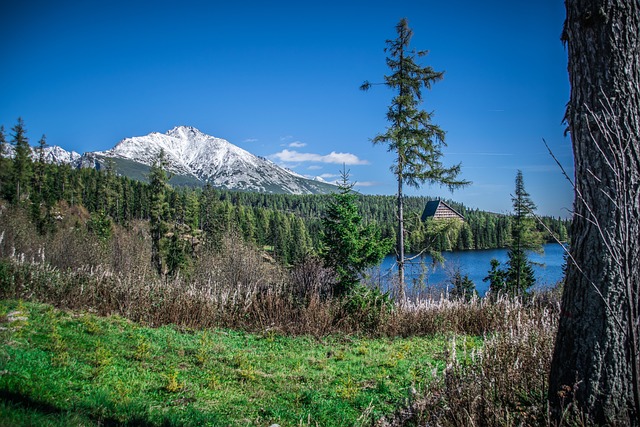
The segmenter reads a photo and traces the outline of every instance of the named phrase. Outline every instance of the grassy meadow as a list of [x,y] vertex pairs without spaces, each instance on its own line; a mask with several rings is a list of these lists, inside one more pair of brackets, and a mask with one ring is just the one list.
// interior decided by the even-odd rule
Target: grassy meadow
[[143,327],[119,316],[99,317],[89,313],[61,311],[49,305],[5,300],[0,303],[1,324],[0,389],[4,400],[0,412],[4,425],[134,424],[151,425],[320,425],[325,426],[366,425],[390,415],[416,396],[423,394],[434,377],[440,376],[454,353],[464,361],[483,343],[479,338],[438,336],[403,338],[369,338],[340,335],[317,338],[305,336],[283,336],[266,330],[262,335],[226,329],[195,330],[171,325],[155,328]]

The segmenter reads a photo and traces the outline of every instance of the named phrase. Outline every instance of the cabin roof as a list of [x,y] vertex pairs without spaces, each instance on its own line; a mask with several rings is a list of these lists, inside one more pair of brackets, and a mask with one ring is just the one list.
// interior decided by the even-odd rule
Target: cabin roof
[[422,221],[424,221],[428,218],[432,217],[436,217],[436,211],[437,213],[440,207],[440,211],[448,211],[451,218],[452,217],[456,217],[464,221],[464,216],[451,207],[442,200],[433,200],[426,203],[422,216]]

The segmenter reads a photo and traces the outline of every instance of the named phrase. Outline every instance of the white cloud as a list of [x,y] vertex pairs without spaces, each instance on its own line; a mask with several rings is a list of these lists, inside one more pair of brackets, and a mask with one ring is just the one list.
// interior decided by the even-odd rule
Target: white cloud
[[325,173],[318,176],[322,178],[323,179],[329,179],[336,178],[340,175],[335,174]]
[[295,148],[301,148],[306,146],[308,144],[298,141],[294,141],[287,146]]
[[332,152],[326,155],[322,155],[313,153],[301,153],[294,150],[289,150],[285,149],[280,152],[269,156],[283,162],[313,162],[350,165],[365,165],[370,163],[366,160],[360,159],[355,155],[350,153],[342,153]]
[[306,169],[311,170],[320,170],[324,167],[317,165],[311,165]]
[[355,186],[358,187],[371,187],[380,185],[380,183],[372,181],[364,181],[360,182],[356,181]]
[[450,155],[459,155],[478,156],[511,156],[515,155],[513,153],[499,152],[448,152],[445,154]]
[[251,143],[258,142],[258,139],[256,138],[248,138],[243,141],[245,143]]

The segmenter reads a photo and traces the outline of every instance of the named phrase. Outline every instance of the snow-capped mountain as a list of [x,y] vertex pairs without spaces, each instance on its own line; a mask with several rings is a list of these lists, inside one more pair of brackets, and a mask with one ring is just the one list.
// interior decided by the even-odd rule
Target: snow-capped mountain
[[86,153],[78,163],[85,167],[100,167],[107,159],[124,160],[130,170],[135,163],[151,166],[158,157],[160,150],[164,151],[168,171],[182,177],[190,177],[202,184],[209,183],[213,186],[227,189],[273,193],[308,194],[332,192],[336,188],[329,184],[309,179],[283,168],[264,158],[255,155],[222,139],[205,134],[195,128],[186,126],[178,126],[163,134],[156,132],[144,136],[127,138],[121,141],[112,149],[102,152]]
[[[68,151],[58,146],[53,146],[49,147],[44,147],[44,154],[45,162],[50,163],[61,165],[62,164],[74,164],[81,158],[80,154],[74,151]],[[31,158],[37,159],[38,154],[36,149],[32,149],[33,157]]]
[[[58,146],[49,146],[44,148],[43,153],[45,162],[58,165],[63,164],[74,164],[81,158],[80,154],[74,151],[68,151]],[[6,143],[3,155],[9,157],[14,157],[15,147]],[[38,149],[39,148],[31,147],[31,157],[34,161],[38,159],[40,155]]]
[[[186,126],[177,126],[164,134],[156,132],[144,136],[125,138],[110,150],[80,154],[74,151],[68,151],[58,146],[46,147],[43,152],[46,163],[69,164],[74,167],[102,169],[111,163],[118,174],[141,180],[145,180],[149,170],[158,157],[160,150],[164,151],[167,170],[173,175],[172,182],[176,184],[193,185],[203,185],[208,183],[215,187],[234,190],[273,193],[306,194],[323,194],[335,191],[336,187],[320,179],[309,179],[292,171],[285,169],[266,159],[252,154],[228,141],[205,134],[195,128]],[[5,144],[4,157],[14,157],[14,147],[9,144]],[[31,146],[33,160],[37,160],[39,156],[38,149]]]

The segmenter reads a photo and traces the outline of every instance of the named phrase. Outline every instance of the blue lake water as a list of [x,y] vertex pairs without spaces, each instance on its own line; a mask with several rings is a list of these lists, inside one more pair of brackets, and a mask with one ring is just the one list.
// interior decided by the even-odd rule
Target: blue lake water
[[[502,265],[508,260],[507,249],[491,249],[489,250],[476,250],[443,252],[442,254],[445,259],[444,265],[438,264],[434,266],[429,256],[423,256],[416,259],[406,266],[405,274],[408,288],[414,286],[443,288],[449,283],[454,271],[458,268],[463,275],[467,275],[474,282],[479,293],[483,295],[488,289],[488,283],[483,281],[490,269],[490,261],[495,257]],[[559,243],[544,244],[544,252],[540,254],[533,252],[528,253],[529,258],[533,263],[536,280],[536,287],[547,287],[556,285],[563,277],[562,267],[564,263],[564,249]],[[395,256],[390,255],[384,259],[379,270],[380,276],[378,284],[383,288],[387,290],[390,280],[394,279],[397,273]],[[407,254],[407,258],[412,256]]]

